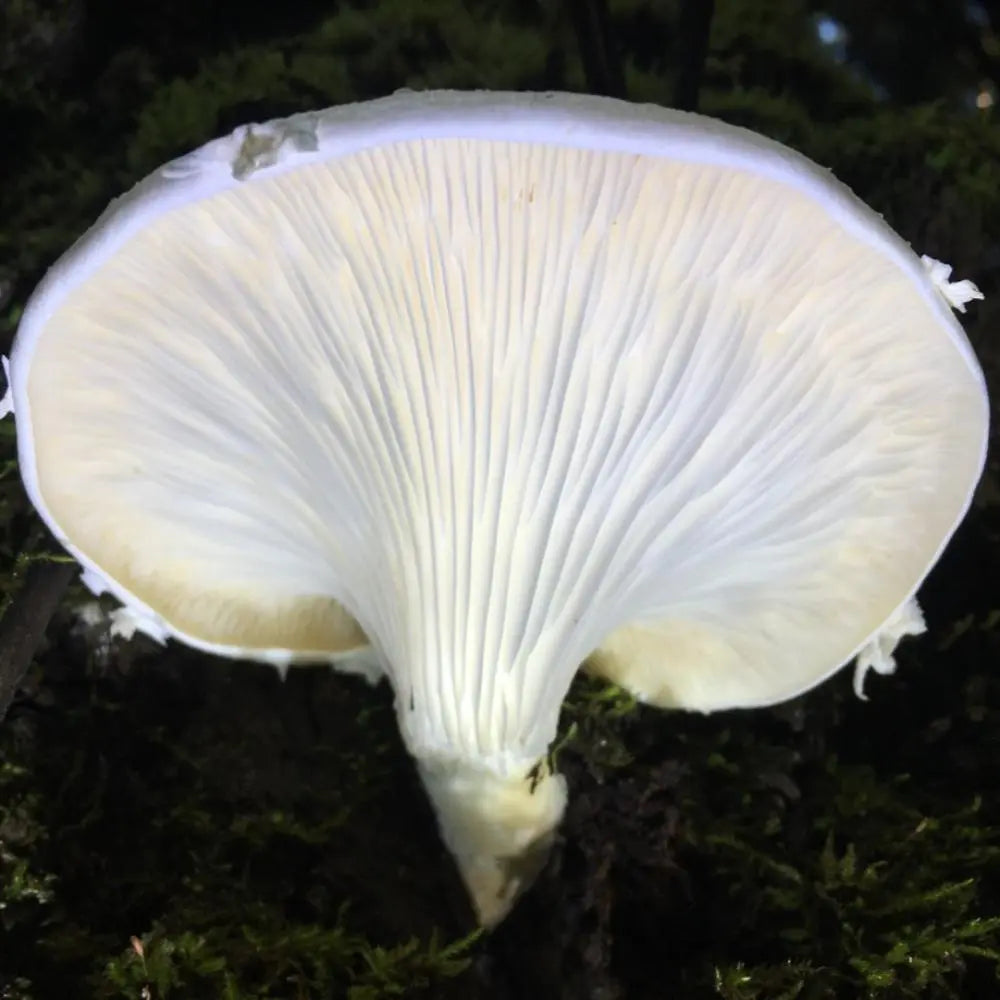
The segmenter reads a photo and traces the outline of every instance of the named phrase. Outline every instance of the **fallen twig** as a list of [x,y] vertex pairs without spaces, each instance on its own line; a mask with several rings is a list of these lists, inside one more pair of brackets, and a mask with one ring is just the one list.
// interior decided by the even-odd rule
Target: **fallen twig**
[[74,564],[66,562],[39,561],[31,564],[25,575],[23,586],[11,601],[0,622],[0,722],[4,719],[16,692],[31,663],[51,619],[77,568]]

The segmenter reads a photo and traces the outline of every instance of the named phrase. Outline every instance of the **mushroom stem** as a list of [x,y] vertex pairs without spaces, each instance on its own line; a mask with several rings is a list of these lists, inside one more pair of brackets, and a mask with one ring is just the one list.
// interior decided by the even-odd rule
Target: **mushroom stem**
[[456,860],[480,924],[491,929],[505,917],[522,891],[529,887],[545,863],[568,798],[564,777],[552,773],[546,761],[516,771],[511,775],[501,775],[473,763],[455,758],[425,758],[418,760],[418,770],[436,814],[442,838]]

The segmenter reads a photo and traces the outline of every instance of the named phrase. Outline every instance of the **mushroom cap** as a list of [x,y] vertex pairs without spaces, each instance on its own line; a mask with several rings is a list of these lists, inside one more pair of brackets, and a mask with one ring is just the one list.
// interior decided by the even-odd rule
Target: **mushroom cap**
[[695,115],[583,95],[412,92],[237,130],[164,167],[117,201],[48,274],[25,309],[11,361],[21,472],[33,503],[95,589],[113,592],[140,628],[215,652],[279,662],[340,661],[366,647],[394,686],[403,738],[432,769],[459,760],[518,783],[554,738],[561,700],[582,660],[654,703],[706,710],[776,703],[819,683],[898,622],[968,506],[985,459],[987,404],[982,373],[947,299],[950,286],[828,172],[772,140]]

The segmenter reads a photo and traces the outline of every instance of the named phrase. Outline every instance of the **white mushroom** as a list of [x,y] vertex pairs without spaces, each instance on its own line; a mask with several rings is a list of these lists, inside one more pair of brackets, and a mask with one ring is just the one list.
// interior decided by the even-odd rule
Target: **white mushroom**
[[163,168],[117,201],[48,274],[25,309],[11,363],[21,469],[29,497],[96,590],[107,589],[128,609],[120,623],[217,653],[275,662],[327,661],[385,674],[395,689],[400,725],[483,923],[499,921],[543,858],[565,806],[565,782],[540,765],[555,734],[561,702],[581,661],[653,704],[707,710],[770,704],[809,689],[862,652],[862,667],[891,670],[894,641],[923,627],[912,597],[965,512],[984,461],[988,410],[982,374],[948,303],[961,309],[978,291],[922,259],[826,171],[768,139],[694,115],[574,95],[409,93],[239,130]]

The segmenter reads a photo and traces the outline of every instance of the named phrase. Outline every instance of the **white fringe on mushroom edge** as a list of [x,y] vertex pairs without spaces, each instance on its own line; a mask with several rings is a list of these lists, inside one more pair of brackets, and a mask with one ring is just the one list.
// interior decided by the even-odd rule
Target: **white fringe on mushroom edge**
[[926,623],[917,600],[911,597],[890,618],[879,631],[859,652],[856,657],[853,684],[855,694],[862,700],[868,700],[863,689],[864,681],[868,671],[872,670],[883,676],[894,673],[896,664],[893,654],[900,640],[905,636],[923,634],[926,630]]
[[933,284],[953,309],[964,314],[966,304],[971,301],[984,299],[984,295],[975,283],[967,279],[955,282],[949,280],[953,270],[952,266],[926,255],[922,255],[921,260]]
[[10,366],[9,359],[5,356],[1,356],[0,361],[6,379],[7,387],[2,397],[0,397],[0,419],[3,419],[14,412],[12,384],[10,373]]
[[114,610],[110,614],[110,633],[112,637],[120,637],[126,640],[131,640],[137,631],[143,634],[163,645],[169,636],[169,631],[158,616],[141,613],[135,609],[127,606],[123,606]]

